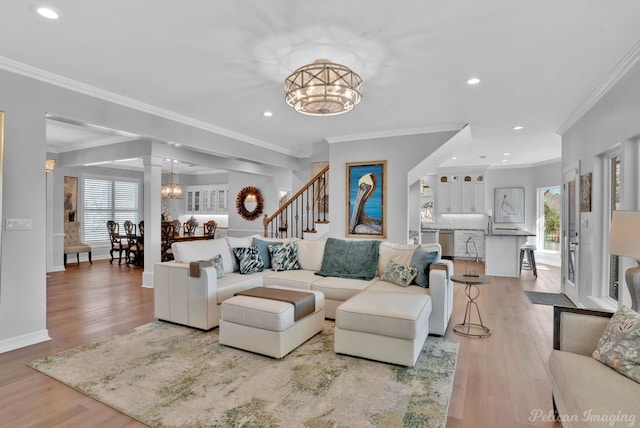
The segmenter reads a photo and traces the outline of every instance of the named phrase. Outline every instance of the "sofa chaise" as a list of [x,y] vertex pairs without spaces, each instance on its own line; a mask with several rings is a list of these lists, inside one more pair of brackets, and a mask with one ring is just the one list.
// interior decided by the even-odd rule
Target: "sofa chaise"
[[[207,330],[219,325],[222,302],[234,296],[236,292],[256,287],[281,286],[294,289],[320,291],[324,294],[324,309],[326,318],[335,319],[337,306],[362,292],[387,292],[425,294],[431,297],[431,313],[429,319],[429,335],[445,335],[453,307],[452,261],[440,259],[441,251],[439,244],[423,244],[423,249],[435,256],[427,273],[429,288],[413,285],[402,287],[387,281],[383,281],[381,277],[390,261],[408,266],[417,246],[396,244],[384,241],[379,241],[377,262],[373,279],[362,279],[316,275],[322,268],[327,240],[283,239],[270,239],[256,235],[248,237],[226,237],[212,240],[179,242],[172,245],[174,260],[156,264],[154,268],[154,292],[155,316],[159,319]],[[240,267],[234,253],[233,248],[249,248],[254,246],[254,241],[276,245],[295,242],[297,247],[297,259],[300,269],[275,271],[267,267],[259,273],[239,274]],[[212,266],[201,267],[193,277],[193,262],[207,261],[217,257],[222,273]]]

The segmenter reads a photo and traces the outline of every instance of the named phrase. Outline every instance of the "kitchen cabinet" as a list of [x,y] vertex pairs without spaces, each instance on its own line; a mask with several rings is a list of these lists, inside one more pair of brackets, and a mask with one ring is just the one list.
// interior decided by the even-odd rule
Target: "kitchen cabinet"
[[461,212],[466,213],[484,213],[485,209],[485,188],[484,175],[480,174],[469,174],[465,175],[462,175],[461,188]]
[[454,258],[476,260],[476,248],[477,250],[477,258],[482,261],[485,257],[485,234],[484,230],[476,230],[456,229],[454,232]]
[[443,175],[439,177],[437,189],[438,190],[437,197],[437,211],[441,213],[456,213],[461,211],[460,202],[461,198],[460,189],[460,177],[457,173],[453,175]]
[[200,185],[198,186],[188,186],[185,188],[186,198],[186,209],[187,213],[216,214],[228,214],[228,185]]
[[478,173],[470,173],[466,174],[457,174],[439,175],[438,182],[436,200],[436,208],[439,213],[484,213],[485,209],[485,204],[486,184],[484,180],[484,174]]

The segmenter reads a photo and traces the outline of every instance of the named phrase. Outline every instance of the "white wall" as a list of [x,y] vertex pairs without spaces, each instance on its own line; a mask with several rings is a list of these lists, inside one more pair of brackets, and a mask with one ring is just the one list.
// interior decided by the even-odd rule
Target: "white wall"
[[330,164],[329,177],[331,189],[330,204],[330,235],[336,237],[346,237],[346,163],[351,162],[376,161],[387,160],[386,202],[387,206],[386,219],[386,239],[393,242],[406,243],[408,238],[409,222],[409,191],[408,172],[450,139],[456,132],[441,132],[437,133],[373,139],[350,142],[338,142],[330,144]]
[[[581,175],[593,171],[593,184],[592,213],[580,213],[578,274],[579,304],[588,307],[612,308],[600,291],[606,281],[602,260],[608,255],[602,232],[608,223],[603,219],[603,207],[605,203],[602,197],[604,178],[597,160],[599,155],[618,145],[623,149],[623,194],[622,209],[639,210],[640,183],[637,176],[639,165],[636,139],[640,132],[640,64],[637,63],[569,129],[562,135],[562,168],[566,169],[579,162]],[[622,296],[620,303],[630,305],[630,298],[626,286],[621,286]],[[625,266],[634,265],[630,259],[622,259]]]
[[[125,106],[126,100],[108,101],[5,71],[0,70],[1,109],[5,111],[5,154],[3,174],[4,186],[2,220],[9,218],[31,219],[33,228],[25,231],[3,231],[0,292],[0,353],[48,339],[46,320],[46,287],[47,247],[61,245],[62,215],[57,216],[60,206],[47,207],[47,181],[44,168],[46,149],[46,114],[51,113],[85,122],[172,142],[193,144],[207,152],[216,151],[230,156],[228,163],[232,165],[240,163],[237,159],[245,159],[275,165],[282,170],[298,170],[303,163],[298,159],[220,135],[193,125],[182,123]],[[103,153],[100,148],[86,150],[85,153]],[[157,211],[160,211],[159,185],[158,181]],[[53,230],[47,231],[47,225],[52,223]],[[62,180],[61,173],[53,181]],[[48,224],[47,211],[52,216]],[[254,163],[255,170],[261,168]]]

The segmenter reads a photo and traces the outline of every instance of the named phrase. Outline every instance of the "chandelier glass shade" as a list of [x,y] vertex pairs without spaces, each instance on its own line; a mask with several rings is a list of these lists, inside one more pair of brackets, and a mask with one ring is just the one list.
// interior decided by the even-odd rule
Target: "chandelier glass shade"
[[362,85],[362,78],[346,66],[330,62],[329,60],[320,59],[311,64],[306,65],[299,68],[285,79],[285,99],[288,104],[297,111],[304,114],[316,116],[328,116],[341,114],[350,111],[361,101],[362,95],[361,91]]
[[173,161],[171,167],[171,174],[165,174],[169,176],[169,182],[161,185],[161,199],[182,199],[184,194],[184,185],[177,183],[176,176],[173,171]]

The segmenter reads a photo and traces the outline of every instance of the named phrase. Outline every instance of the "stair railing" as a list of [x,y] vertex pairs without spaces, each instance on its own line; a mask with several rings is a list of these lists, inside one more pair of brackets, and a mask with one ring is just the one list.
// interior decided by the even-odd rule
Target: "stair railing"
[[327,189],[329,164],[317,174],[290,199],[284,204],[271,216],[265,215],[263,220],[265,237],[280,238],[296,237],[303,238],[303,233],[316,233],[315,225],[321,223],[327,223],[328,203]]

